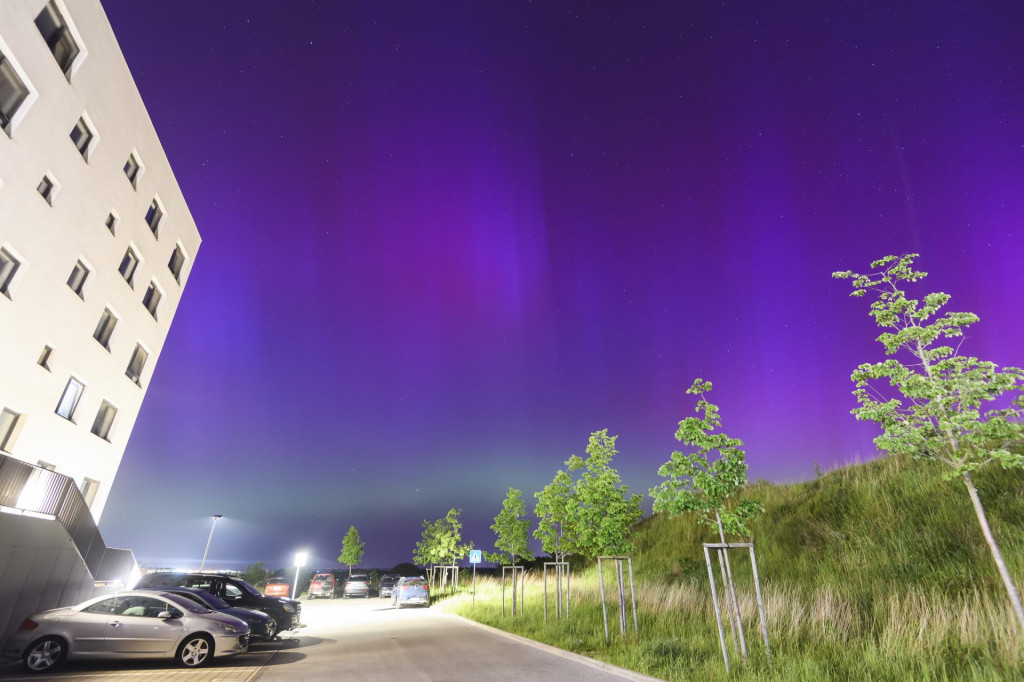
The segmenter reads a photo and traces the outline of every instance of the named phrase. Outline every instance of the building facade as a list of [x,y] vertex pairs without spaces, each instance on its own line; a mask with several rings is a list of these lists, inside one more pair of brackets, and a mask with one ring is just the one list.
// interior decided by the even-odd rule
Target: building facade
[[0,453],[74,478],[96,520],[100,517],[201,242],[199,234],[99,0],[1,0],[0,5],[0,363]]

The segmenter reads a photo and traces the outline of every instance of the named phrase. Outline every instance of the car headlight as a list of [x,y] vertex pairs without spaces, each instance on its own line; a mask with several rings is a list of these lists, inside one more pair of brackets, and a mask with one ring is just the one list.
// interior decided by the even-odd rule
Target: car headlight
[[245,633],[245,628],[242,626],[236,626],[226,623],[218,622],[218,626],[219,626],[221,630],[229,634],[235,635],[239,635]]
[[290,604],[284,604],[283,607],[286,612],[290,613],[294,613],[296,610],[294,606]]

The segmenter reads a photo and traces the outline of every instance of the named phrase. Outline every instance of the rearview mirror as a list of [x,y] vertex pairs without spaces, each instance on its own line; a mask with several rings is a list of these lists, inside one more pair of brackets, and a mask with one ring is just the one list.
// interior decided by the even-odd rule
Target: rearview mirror
[[172,619],[176,617],[171,611],[163,611],[158,614],[157,618],[163,620]]

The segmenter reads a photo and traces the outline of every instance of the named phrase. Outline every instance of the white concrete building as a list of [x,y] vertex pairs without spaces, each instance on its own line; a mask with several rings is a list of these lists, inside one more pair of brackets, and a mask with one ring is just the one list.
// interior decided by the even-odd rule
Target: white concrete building
[[76,480],[95,518],[99,520],[200,244],[200,237],[99,0],[0,0],[0,199],[0,453],[68,475]]

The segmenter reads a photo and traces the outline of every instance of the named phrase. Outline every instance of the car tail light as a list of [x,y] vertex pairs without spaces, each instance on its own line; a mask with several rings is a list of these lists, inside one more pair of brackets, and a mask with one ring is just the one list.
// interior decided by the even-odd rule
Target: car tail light
[[18,629],[21,630],[32,630],[38,627],[38,623],[28,618],[26,618],[21,624]]
[[429,591],[429,585],[425,584],[422,587],[424,591]]

